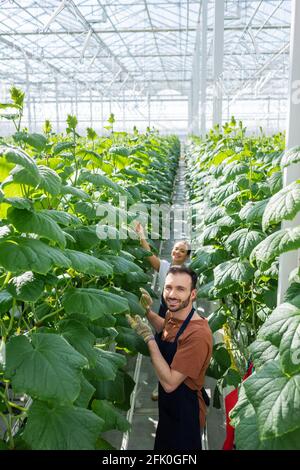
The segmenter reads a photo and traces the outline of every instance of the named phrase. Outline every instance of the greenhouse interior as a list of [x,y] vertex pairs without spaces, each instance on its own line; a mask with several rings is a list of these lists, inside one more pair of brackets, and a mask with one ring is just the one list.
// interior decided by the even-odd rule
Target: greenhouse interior
[[120,452],[126,460],[126,451],[154,451],[158,464],[195,463],[184,460],[201,450],[300,450],[300,20],[300,0],[0,0],[0,449],[9,455],[11,450],[85,451]]

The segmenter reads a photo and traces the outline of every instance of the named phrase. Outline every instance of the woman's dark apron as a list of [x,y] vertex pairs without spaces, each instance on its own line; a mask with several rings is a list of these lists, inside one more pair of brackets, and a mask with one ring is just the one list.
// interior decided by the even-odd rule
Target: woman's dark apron
[[[201,437],[199,417],[199,403],[197,394],[197,390],[192,390],[182,382],[177,389],[170,393],[166,393],[160,383],[159,386],[159,397],[158,401],[159,413],[159,420],[156,434],[154,450],[160,451],[163,450],[201,450]],[[162,341],[162,333],[156,335],[156,340],[161,353],[170,367],[177,350],[177,342],[179,337],[185,330],[193,315],[195,310],[193,308],[177,332],[174,342]]]

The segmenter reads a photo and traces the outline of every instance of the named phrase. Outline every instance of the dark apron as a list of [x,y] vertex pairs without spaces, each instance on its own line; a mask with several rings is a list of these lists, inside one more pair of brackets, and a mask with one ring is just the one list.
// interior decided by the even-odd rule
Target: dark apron
[[[197,394],[197,390],[192,390],[182,382],[176,390],[170,393],[166,393],[159,382],[159,397],[158,401],[159,415],[159,420],[156,434],[154,450],[160,451],[165,450],[201,450],[201,437],[199,417],[199,403]],[[195,310],[193,308],[181,326],[177,334],[175,339],[172,343],[162,340],[162,333],[156,335],[156,339],[160,352],[170,367],[177,350],[177,341],[179,337],[184,331],[192,317]]]
[[163,295],[161,295],[160,305],[158,315],[163,318],[165,318],[168,308],[165,301],[163,297]]

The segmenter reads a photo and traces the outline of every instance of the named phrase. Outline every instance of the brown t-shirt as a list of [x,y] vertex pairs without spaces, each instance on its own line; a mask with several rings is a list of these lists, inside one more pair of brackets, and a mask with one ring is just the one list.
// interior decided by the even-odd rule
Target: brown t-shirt
[[[200,423],[201,429],[205,425],[206,407],[202,396],[201,389],[204,385],[206,368],[208,368],[212,353],[213,342],[211,330],[206,319],[200,316],[195,320],[191,320],[185,330],[179,337],[177,343],[177,350],[170,367],[188,377],[183,382],[190,388],[197,391],[199,401],[200,417]],[[162,340],[169,342],[173,342],[179,329],[183,322],[183,320],[174,319],[168,311],[165,318],[164,329],[162,333]]]

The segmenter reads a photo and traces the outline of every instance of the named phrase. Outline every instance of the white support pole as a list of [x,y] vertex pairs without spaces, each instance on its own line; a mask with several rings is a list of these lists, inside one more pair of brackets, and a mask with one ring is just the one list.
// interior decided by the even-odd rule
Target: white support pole
[[215,0],[214,36],[214,67],[213,71],[214,79],[214,87],[213,110],[213,125],[222,124],[222,111],[223,97],[221,80],[223,71],[224,49],[224,21],[225,7],[224,0]]
[[[299,0],[292,0],[292,18],[291,29],[290,52],[290,75],[289,84],[288,107],[287,132],[286,139],[286,148],[289,149],[300,144],[299,124],[300,120],[300,113],[299,90],[300,68],[300,56],[299,52],[300,36],[300,4]],[[278,303],[282,303],[285,292],[288,286],[288,280],[290,272],[299,265],[299,259],[297,251],[293,251],[284,254],[280,256],[279,265],[278,298]],[[300,178],[300,164],[295,164],[284,169],[283,176],[283,185],[286,186],[292,182]],[[300,225],[300,214],[299,212],[293,221],[287,221],[282,224],[282,228],[293,227]]]
[[201,30],[200,15],[199,20],[197,24],[196,41],[194,56],[193,68],[192,79],[192,132],[195,136],[199,134],[199,101],[200,79],[200,48],[201,34]]
[[148,127],[151,128],[151,97],[149,93],[148,95],[148,100],[147,98],[148,106]]
[[26,85],[26,87],[27,109],[28,115],[27,113],[28,119],[28,130],[31,131],[32,124],[31,109],[31,101],[30,90],[29,71],[29,66],[27,58],[25,61]]
[[208,0],[203,0],[202,9],[202,44],[201,51],[202,49],[201,58],[201,89],[200,93],[201,99],[201,114],[200,112],[201,120],[201,136],[205,138],[206,132],[206,102],[207,80],[207,33],[208,11]]
[[268,97],[267,102],[267,132],[270,133],[270,97]]
[[59,112],[58,95],[58,90],[59,92],[58,85],[58,80],[56,76],[55,79],[55,95],[56,113],[56,124],[57,132],[58,134],[60,130],[59,127]]
[[37,124],[36,107],[36,102],[34,97],[32,98],[33,110],[33,120],[34,126],[33,131],[36,132],[37,130]]
[[104,117],[103,102],[103,98],[102,96],[101,103],[101,135],[103,135]]
[[78,86],[76,81],[75,84],[75,114],[78,120],[79,120],[78,117]]
[[190,82],[190,87],[188,95],[188,134],[192,132],[192,123],[193,119],[192,112],[192,79]]
[[125,127],[125,117],[126,119],[125,112],[125,91],[123,88],[122,96],[123,100],[122,98],[123,114],[123,131],[127,131],[127,129]]
[[90,112],[90,125],[92,129],[93,126],[93,102],[92,91],[90,88],[89,92],[89,96]]

